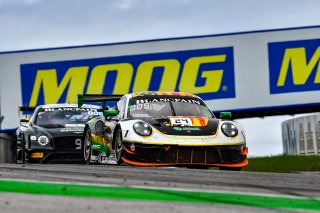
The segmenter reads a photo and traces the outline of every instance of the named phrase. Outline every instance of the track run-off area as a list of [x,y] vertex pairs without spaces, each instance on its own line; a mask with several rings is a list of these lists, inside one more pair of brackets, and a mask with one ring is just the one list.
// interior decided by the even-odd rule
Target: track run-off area
[[320,172],[296,173],[272,173],[191,169],[167,167],[141,167],[106,165],[44,164],[0,164],[0,212],[39,212],[43,211],[50,212],[134,212],[206,212],[210,211],[221,212],[293,212],[320,211]]

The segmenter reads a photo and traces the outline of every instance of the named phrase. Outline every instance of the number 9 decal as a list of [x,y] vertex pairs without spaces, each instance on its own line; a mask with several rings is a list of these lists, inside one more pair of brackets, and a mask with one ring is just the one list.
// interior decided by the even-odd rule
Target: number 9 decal
[[74,148],[77,150],[81,150],[81,147],[82,143],[81,139],[76,139],[75,142],[76,147]]

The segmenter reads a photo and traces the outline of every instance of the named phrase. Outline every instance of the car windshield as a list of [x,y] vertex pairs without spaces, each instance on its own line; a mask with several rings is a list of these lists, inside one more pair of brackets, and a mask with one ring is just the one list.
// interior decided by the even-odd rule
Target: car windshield
[[147,98],[149,99],[141,98],[132,98],[129,103],[128,117],[136,118],[147,117],[155,117],[176,116],[196,116],[209,117],[213,117],[213,115],[206,105],[204,104],[202,100],[194,98],[176,97],[178,98],[162,98],[157,97],[153,98]]
[[38,113],[37,114],[35,122],[36,125],[45,127],[50,128],[57,128],[61,127],[62,128],[67,127],[78,126],[84,126],[84,124],[93,118],[102,115],[102,110],[98,109],[90,108],[77,108],[73,107],[75,108],[56,108],[40,109]]

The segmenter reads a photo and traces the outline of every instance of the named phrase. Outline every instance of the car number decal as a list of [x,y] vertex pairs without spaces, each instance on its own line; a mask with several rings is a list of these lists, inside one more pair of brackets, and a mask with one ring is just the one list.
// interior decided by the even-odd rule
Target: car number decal
[[82,144],[82,143],[81,139],[75,139],[75,145],[76,145],[75,149],[77,150],[81,150]]
[[171,125],[174,126],[192,126],[192,119],[190,118],[170,118]]

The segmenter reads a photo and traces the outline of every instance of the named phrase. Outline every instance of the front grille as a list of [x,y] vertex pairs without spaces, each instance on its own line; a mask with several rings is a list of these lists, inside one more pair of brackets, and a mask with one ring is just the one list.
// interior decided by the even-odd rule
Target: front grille
[[[209,164],[232,163],[236,163],[243,162],[246,157],[240,154],[240,146],[221,146],[207,147],[177,146],[163,146],[143,145],[135,144],[135,154],[131,154],[125,153],[125,157],[131,160],[143,162],[156,162],[161,163],[184,164]],[[130,145],[125,146],[129,149]]]
[[76,143],[77,140],[81,140],[81,138],[79,137],[57,137],[59,138],[54,138],[53,142],[55,150],[62,150],[60,151],[68,150],[72,150],[81,149],[81,145],[80,147],[79,143],[80,142]]
[[61,153],[51,152],[53,153],[48,153],[44,159],[42,159],[41,163],[84,163],[83,154],[81,153]]
[[172,163],[185,164],[212,164],[221,163],[223,160],[223,158],[221,159],[218,151],[217,148],[207,147],[182,147],[177,146],[170,148],[170,150],[163,155],[165,156],[163,159],[164,162]]

